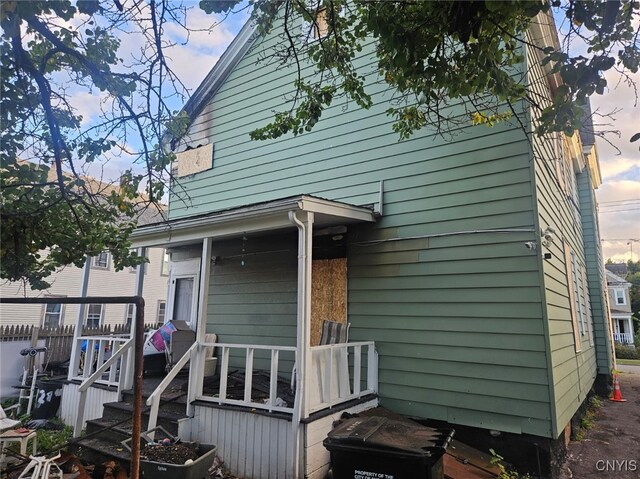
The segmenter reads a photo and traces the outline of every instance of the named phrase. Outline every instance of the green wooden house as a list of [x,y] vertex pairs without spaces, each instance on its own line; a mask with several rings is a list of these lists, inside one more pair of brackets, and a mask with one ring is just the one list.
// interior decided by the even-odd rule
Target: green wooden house
[[[196,333],[196,342],[179,366],[190,360],[189,433],[193,439],[218,444],[220,454],[235,473],[247,478],[324,476],[329,462],[321,441],[342,411],[356,412],[379,405],[397,413],[476,429],[478,436],[518,438],[537,444],[548,461],[567,433],[572,419],[595,385],[606,385],[612,368],[611,331],[608,318],[594,191],[601,182],[593,135],[545,138],[527,136],[517,121],[505,121],[491,128],[469,125],[448,141],[427,128],[400,142],[386,113],[388,92],[372,73],[368,87],[375,101],[371,110],[337,104],[328,109],[311,133],[261,142],[249,140],[249,132],[267,123],[291,91],[293,70],[257,60],[278,41],[278,30],[259,38],[250,23],[244,27],[184,108],[191,118],[187,133],[175,142],[177,178],[166,223],[140,227],[134,235],[137,248],[164,247],[172,253],[167,319],[185,319]],[[542,98],[549,99],[560,81],[542,67],[536,52],[529,50],[522,71],[523,81]],[[552,19],[542,16],[529,33],[529,41],[544,46],[558,41]],[[220,383],[209,389],[205,362],[214,345]],[[349,340],[331,344],[322,329],[341,322]],[[529,127],[535,114],[527,106],[519,117]],[[245,379],[240,391],[234,386],[237,373]],[[371,67],[373,59],[363,55],[361,67]]]

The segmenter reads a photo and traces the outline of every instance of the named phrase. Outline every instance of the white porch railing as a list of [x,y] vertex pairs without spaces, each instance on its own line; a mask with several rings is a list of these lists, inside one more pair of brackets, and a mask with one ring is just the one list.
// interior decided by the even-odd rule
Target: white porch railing
[[[74,427],[74,437],[79,437],[84,421],[87,392],[90,386],[95,383],[100,383],[110,385],[117,385],[119,395],[124,388],[131,356],[133,351],[134,338],[125,338],[83,337],[78,340],[87,340],[88,342],[81,376],[74,377],[74,379],[84,379],[79,388],[80,395],[76,420]],[[101,364],[95,371],[87,377],[83,376],[92,370],[94,356],[96,356],[96,365]],[[107,346],[109,346],[110,356],[103,361]],[[94,348],[97,343],[99,348]],[[107,379],[102,378],[107,374]],[[76,351],[80,351],[80,345]]]
[[[220,352],[221,363],[220,368],[220,384],[217,394],[205,396],[202,390],[196,392],[196,399],[221,404],[236,405],[271,411],[293,413],[293,406],[276,406],[280,358],[282,352],[293,352],[295,362],[296,347],[282,346],[250,345],[233,344],[203,343],[201,347],[216,347]],[[268,351],[269,371],[269,393],[266,403],[252,399],[254,361],[254,355],[255,351]],[[236,399],[227,397],[227,388],[229,376],[230,350],[243,350],[245,358],[244,365],[245,381],[243,399]]]
[[630,333],[620,333],[614,332],[613,334],[615,342],[621,344],[632,344],[634,343],[634,339],[632,334]]
[[[149,429],[155,428],[162,393],[183,367],[190,361],[192,369],[198,354],[203,354],[208,347],[215,347],[220,353],[220,379],[218,391],[211,394],[204,394],[203,381],[190,381],[189,388],[198,387],[193,393],[189,393],[190,398],[212,403],[241,406],[275,412],[294,413],[294,405],[281,406],[277,404],[279,372],[282,366],[280,355],[284,352],[291,353],[295,364],[296,358],[296,347],[280,346],[204,343],[195,342],[192,346],[175,365],[147,400],[147,405],[151,406],[149,417]],[[374,341],[317,346],[311,348],[312,364],[312,375],[307,383],[309,389],[310,413],[329,408],[344,402],[377,392],[378,384],[378,359]],[[228,397],[228,389],[231,350],[241,350],[244,354],[244,382],[242,399]],[[253,372],[255,368],[255,351],[266,351],[260,361],[267,361],[269,373],[269,393],[265,402],[253,397]]]
[[[70,379],[84,381],[89,377],[93,378],[92,382],[109,386],[115,386],[120,387],[121,380],[127,375],[126,369],[129,364],[129,348],[123,351],[123,346],[130,341],[130,336],[81,336],[77,338],[76,351],[80,352],[85,342],[85,350],[81,353],[76,354],[72,359]],[[108,367],[102,367],[108,363]],[[100,375],[95,374],[100,371]]]
[[[311,347],[311,369],[313,376],[308,383],[309,391],[309,413],[329,408],[339,404],[377,392],[378,386],[378,359],[374,341],[368,341],[316,346]],[[366,347],[366,353],[362,352]]]
[[[149,413],[148,430],[152,430],[156,427],[161,397],[164,391],[182,369],[192,358],[198,348],[198,344],[196,341],[175,364],[148,398],[146,402],[147,406],[151,406]],[[148,435],[152,440],[154,437],[154,433],[153,431]]]

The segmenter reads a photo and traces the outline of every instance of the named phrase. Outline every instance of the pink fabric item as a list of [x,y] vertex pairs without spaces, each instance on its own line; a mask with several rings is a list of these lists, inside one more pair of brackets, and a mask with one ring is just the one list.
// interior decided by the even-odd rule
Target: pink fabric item
[[151,336],[150,341],[156,349],[160,352],[165,351],[165,342],[169,342],[172,332],[176,330],[175,326],[170,323],[166,323],[161,327]]

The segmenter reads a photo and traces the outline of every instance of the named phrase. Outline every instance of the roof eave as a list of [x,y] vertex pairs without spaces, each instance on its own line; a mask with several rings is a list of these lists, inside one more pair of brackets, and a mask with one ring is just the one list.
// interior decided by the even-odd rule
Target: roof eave
[[293,227],[288,215],[290,211],[305,211],[314,213],[319,217],[332,219],[336,222],[352,223],[357,222],[376,222],[374,212],[368,208],[327,200],[307,195],[293,197],[226,210],[198,216],[182,218],[152,225],[146,225],[135,230],[131,236],[133,247],[143,247],[176,246],[194,243],[208,237],[217,238],[231,237],[247,233],[255,233],[279,230]]

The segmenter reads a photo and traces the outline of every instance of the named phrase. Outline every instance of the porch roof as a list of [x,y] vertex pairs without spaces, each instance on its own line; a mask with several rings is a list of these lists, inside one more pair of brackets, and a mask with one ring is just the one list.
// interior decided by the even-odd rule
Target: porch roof
[[286,229],[295,227],[289,218],[289,212],[302,211],[314,213],[314,225],[321,226],[362,222],[375,222],[376,218],[372,208],[353,205],[320,198],[309,195],[299,195],[271,201],[252,204],[235,208],[187,217],[168,220],[163,222],[139,226],[130,237],[134,247],[178,246],[192,243],[205,238],[224,238],[246,233]]

